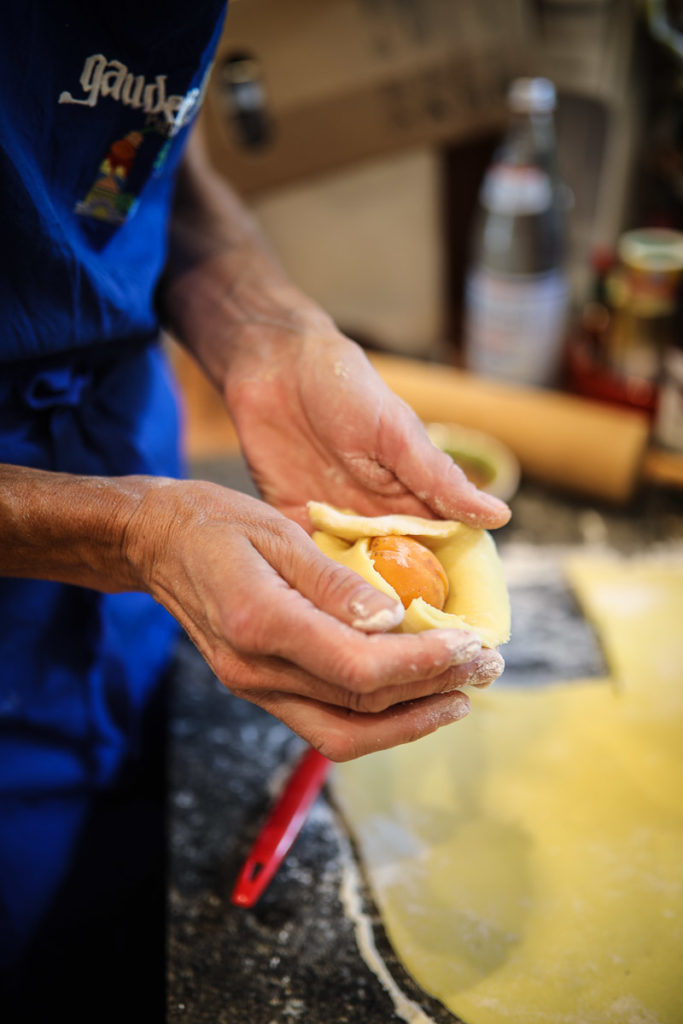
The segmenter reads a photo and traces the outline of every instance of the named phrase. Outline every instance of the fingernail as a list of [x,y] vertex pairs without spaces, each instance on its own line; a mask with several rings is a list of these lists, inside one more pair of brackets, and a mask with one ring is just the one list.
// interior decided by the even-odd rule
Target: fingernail
[[449,664],[452,666],[461,665],[473,660],[481,653],[481,641],[475,636],[462,631],[450,630],[452,631],[444,631],[444,636],[445,642],[449,655]]
[[[499,521],[498,525],[502,525],[510,520],[511,510],[507,504],[493,495],[477,490],[477,499],[479,504],[487,508],[490,512],[494,513]],[[472,518],[480,518],[480,514],[472,514]]]
[[460,720],[468,715],[470,711],[470,704],[466,695],[456,690],[451,701],[441,708],[439,716],[440,724],[448,724],[452,722]]
[[477,687],[483,687],[489,685],[502,674],[505,664],[503,657],[496,651],[488,650],[483,652],[473,663],[465,685]]
[[478,490],[478,497],[481,502],[487,505],[491,508],[497,511],[509,513],[510,509],[506,502],[503,501],[494,495],[484,491]]
[[353,627],[365,632],[381,632],[391,630],[400,624],[404,616],[404,609],[401,603],[393,600],[379,591],[368,587],[355,596],[350,602],[349,606],[353,616],[352,623]]

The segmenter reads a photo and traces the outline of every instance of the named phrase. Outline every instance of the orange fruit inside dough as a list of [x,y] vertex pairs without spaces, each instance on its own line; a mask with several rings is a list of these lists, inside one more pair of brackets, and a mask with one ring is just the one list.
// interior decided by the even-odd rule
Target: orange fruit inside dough
[[432,551],[410,536],[393,536],[372,537],[369,542],[369,553],[376,570],[395,590],[405,608],[417,597],[422,597],[425,602],[442,611],[448,594],[448,579],[442,566]]

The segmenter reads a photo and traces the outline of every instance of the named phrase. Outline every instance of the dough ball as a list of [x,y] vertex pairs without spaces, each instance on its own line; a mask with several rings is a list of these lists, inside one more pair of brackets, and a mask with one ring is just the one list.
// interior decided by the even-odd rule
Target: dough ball
[[441,611],[444,607],[449,589],[448,579],[441,564],[433,552],[412,537],[394,535],[374,537],[369,541],[368,549],[376,571],[394,588],[406,610],[414,599],[420,597],[427,603]]

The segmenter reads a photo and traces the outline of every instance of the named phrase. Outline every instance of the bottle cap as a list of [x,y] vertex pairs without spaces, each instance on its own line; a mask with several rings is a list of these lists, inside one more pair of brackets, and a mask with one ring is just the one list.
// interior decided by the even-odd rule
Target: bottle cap
[[512,81],[508,91],[508,103],[511,110],[517,113],[549,113],[555,108],[556,96],[555,86],[549,79],[536,77],[538,78],[518,78]]

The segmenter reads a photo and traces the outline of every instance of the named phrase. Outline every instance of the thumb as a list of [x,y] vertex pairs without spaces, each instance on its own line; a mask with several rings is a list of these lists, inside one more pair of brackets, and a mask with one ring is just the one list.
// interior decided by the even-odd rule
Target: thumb
[[368,633],[389,631],[400,624],[404,616],[404,608],[400,601],[390,595],[380,591],[366,581],[355,571],[337,563],[322,553],[311,539],[311,549],[300,570],[295,581],[290,581],[303,596],[307,598],[321,610],[357,629]]

